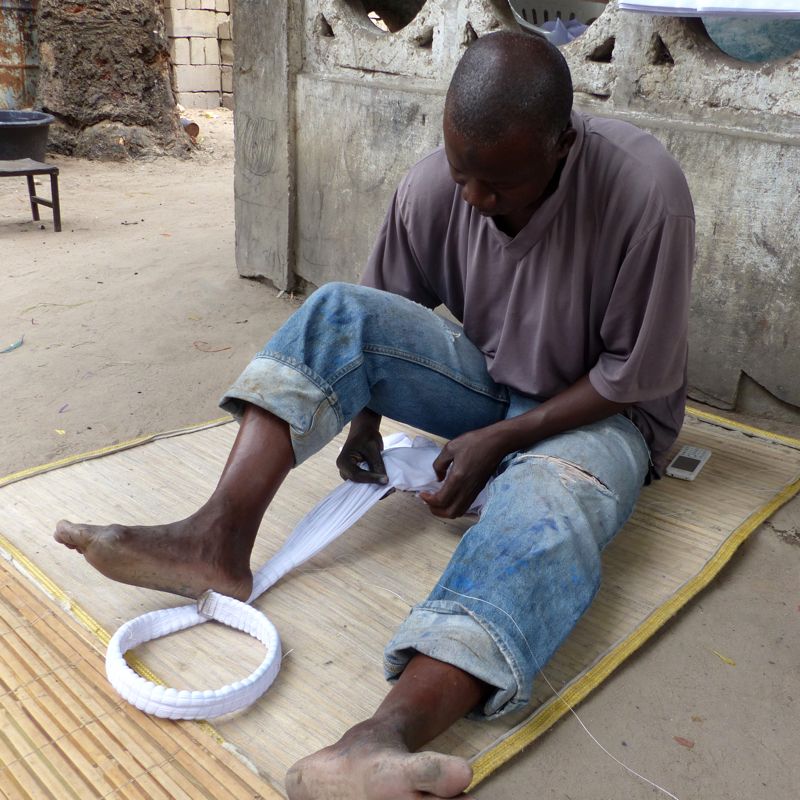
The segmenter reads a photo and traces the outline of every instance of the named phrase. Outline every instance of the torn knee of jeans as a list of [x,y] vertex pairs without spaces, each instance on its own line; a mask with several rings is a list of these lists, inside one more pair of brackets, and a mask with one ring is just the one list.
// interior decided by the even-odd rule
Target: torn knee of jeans
[[580,482],[587,482],[595,488],[605,493],[613,494],[611,489],[594,475],[581,466],[567,460],[555,456],[531,454],[526,454],[521,457],[527,459],[540,459],[555,466],[558,472],[561,484],[566,488],[569,488]]
[[448,336],[452,343],[462,336],[462,331],[453,327],[448,321],[441,317],[437,314],[444,331]]

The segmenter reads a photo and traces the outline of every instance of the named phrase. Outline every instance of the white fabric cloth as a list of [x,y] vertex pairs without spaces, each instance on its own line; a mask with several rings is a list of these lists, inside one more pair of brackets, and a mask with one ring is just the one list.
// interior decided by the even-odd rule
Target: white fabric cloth
[[800,17],[800,0],[693,0],[620,0],[619,7],[623,10],[645,12],[656,14],[684,16],[702,16],[725,15],[736,16],[759,15],[769,15],[785,17]]
[[[363,484],[344,482],[313,508],[299,523],[279,551],[255,574],[253,590],[247,604],[211,591],[207,592],[194,604],[150,612],[122,625],[110,640],[106,657],[106,670],[109,681],[123,698],[145,713],[172,719],[207,719],[237,711],[248,706],[264,693],[274,680],[280,670],[281,648],[279,634],[267,617],[248,605],[287,573],[312,557],[343,533],[391,490],[420,492],[436,490],[441,485],[437,480],[432,465],[440,450],[438,445],[422,436],[413,440],[402,434],[394,434],[386,438],[383,458],[389,480],[387,484]],[[264,660],[249,677],[216,690],[196,691],[181,691],[153,683],[134,672],[125,660],[125,653],[140,644],[206,622],[213,619],[248,633],[263,643],[267,650]],[[478,512],[484,503],[488,485],[478,497],[470,512]]]

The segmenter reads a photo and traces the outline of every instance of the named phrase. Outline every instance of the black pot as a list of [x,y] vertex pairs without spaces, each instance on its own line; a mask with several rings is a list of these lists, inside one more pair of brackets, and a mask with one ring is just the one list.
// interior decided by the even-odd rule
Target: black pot
[[54,122],[54,116],[42,112],[32,111],[0,110],[0,160],[12,160],[29,158],[42,162],[46,159],[49,125]]

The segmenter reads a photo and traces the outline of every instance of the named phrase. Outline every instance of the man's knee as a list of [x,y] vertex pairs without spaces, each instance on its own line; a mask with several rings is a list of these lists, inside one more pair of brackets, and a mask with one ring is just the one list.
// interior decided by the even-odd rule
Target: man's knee
[[330,282],[314,291],[266,344],[264,353],[285,353],[297,361],[315,368],[321,366],[312,364],[315,360],[315,353],[321,349],[323,361],[329,358],[331,346],[339,356],[347,357],[354,345],[358,348],[361,338],[360,330],[375,312],[370,310],[372,305],[364,287],[342,282]]
[[614,487],[605,483],[597,473],[570,460],[548,454],[518,453],[495,482],[499,485],[490,492],[488,506],[492,517],[501,520],[516,530],[526,531],[532,536],[532,545],[542,555],[549,552],[554,558],[565,551],[586,562],[595,562],[600,552],[616,534],[629,516],[633,504],[622,502]]
[[344,282],[335,281],[325,284],[315,291],[304,303],[304,307],[308,306],[309,310],[323,313],[331,317],[331,321],[336,322],[336,315],[345,310],[357,311],[366,307],[369,303],[370,299],[369,295],[377,292],[366,287]]

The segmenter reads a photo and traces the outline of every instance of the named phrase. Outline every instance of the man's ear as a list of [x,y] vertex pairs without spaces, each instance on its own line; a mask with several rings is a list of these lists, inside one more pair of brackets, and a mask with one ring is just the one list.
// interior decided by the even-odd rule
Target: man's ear
[[577,132],[571,125],[561,133],[558,139],[556,147],[557,153],[558,160],[565,158],[576,140],[577,136]]

